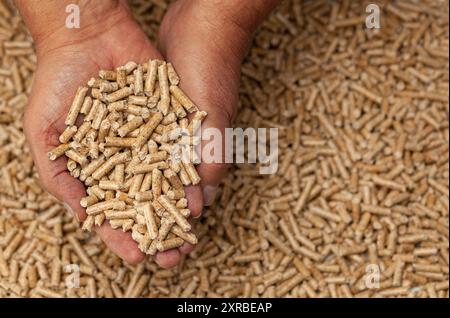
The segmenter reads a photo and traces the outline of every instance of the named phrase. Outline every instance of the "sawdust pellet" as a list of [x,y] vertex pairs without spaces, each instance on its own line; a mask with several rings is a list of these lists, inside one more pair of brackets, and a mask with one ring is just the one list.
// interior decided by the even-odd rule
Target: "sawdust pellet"
[[79,114],[84,101],[84,99],[87,93],[88,89],[87,87],[79,87],[76,93],[68,114],[66,118],[65,123],[67,126],[71,126],[75,124],[76,118],[77,118]]

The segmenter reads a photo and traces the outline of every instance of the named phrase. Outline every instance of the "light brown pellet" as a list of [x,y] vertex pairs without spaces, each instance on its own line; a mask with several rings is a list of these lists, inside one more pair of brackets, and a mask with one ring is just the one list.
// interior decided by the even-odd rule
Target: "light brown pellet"
[[164,63],[158,67],[158,79],[160,91],[160,94],[161,98],[159,104],[159,108],[163,115],[167,115],[169,109],[170,103],[169,81],[167,72],[167,65],[168,64]]
[[70,144],[61,144],[47,153],[50,160],[55,160],[61,156],[67,151],[70,149]]
[[73,101],[66,118],[65,123],[68,126],[73,126],[80,111],[84,101],[84,99],[88,91],[88,87],[79,87],[76,93]]
[[191,226],[180,212],[176,207],[175,205],[171,203],[169,198],[164,195],[162,195],[158,197],[158,201],[165,209],[165,210],[171,214],[175,221],[185,233],[190,230]]
[[70,139],[74,136],[77,131],[77,127],[75,126],[67,126],[66,128],[60,136],[59,139],[60,143],[64,144],[70,141]]
[[156,127],[161,121],[163,117],[164,116],[160,113],[154,113],[150,119],[146,124],[142,126],[139,134],[136,139],[136,141],[133,148],[137,149],[141,148],[148,140]]
[[156,249],[157,247],[158,251],[164,251],[175,248],[179,247],[183,244],[184,240],[180,238],[176,237],[178,238],[173,238],[162,241],[159,241],[156,245]]
[[191,101],[179,87],[174,85],[170,85],[170,91],[180,104],[185,108],[188,113],[192,113],[197,110],[197,106]]
[[159,61],[155,59],[151,60],[149,60],[148,65],[148,69],[146,78],[145,83],[145,89],[144,89],[147,96],[152,96],[155,88],[156,78],[157,80],[158,71]]

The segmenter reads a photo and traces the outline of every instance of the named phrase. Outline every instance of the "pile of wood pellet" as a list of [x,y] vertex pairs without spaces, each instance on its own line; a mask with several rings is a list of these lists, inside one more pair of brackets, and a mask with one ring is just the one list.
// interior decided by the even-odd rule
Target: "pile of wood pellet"
[[[150,260],[136,266],[129,266],[102,245],[96,236],[83,232],[57,202],[39,187],[19,119],[26,101],[35,67],[35,59],[31,41],[19,17],[1,2],[0,9],[0,184],[0,296],[51,297],[274,297],[449,297],[449,183],[449,147],[448,1],[376,1],[381,10],[381,29],[367,29],[364,23],[368,1],[285,1],[260,28],[242,70],[242,89],[236,127],[279,127],[280,164],[276,175],[260,176],[257,165],[235,165],[223,185],[215,203],[193,227],[199,239],[197,248],[174,269],[162,270]],[[132,1],[138,20],[153,35],[167,7],[166,1]],[[80,288],[67,288],[66,281],[73,272],[69,264],[80,264]]]
[[[94,226],[101,226],[106,219],[113,229],[121,228],[132,233],[132,238],[139,243],[139,249],[149,255],[179,247],[185,242],[195,245],[198,241],[187,219],[190,215],[183,186],[198,185],[200,178],[194,165],[195,137],[207,113],[199,110],[178,86],[180,80],[173,66],[169,63],[154,59],[141,66],[132,61],[114,70],[99,70],[99,78],[91,78],[87,87],[79,86],[65,120],[66,128],[59,137],[60,144],[48,153],[49,159],[54,160],[64,155],[68,158],[67,167],[73,177],[80,179],[86,186],[87,196],[82,198],[79,204],[86,209],[87,218],[81,227],[90,232]],[[77,127],[76,120],[82,115],[84,122]],[[187,117],[187,113],[194,113],[191,122]]]

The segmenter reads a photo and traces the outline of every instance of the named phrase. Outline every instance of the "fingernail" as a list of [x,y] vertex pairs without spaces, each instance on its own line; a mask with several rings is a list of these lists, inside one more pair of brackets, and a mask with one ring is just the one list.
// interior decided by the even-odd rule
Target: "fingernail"
[[80,222],[78,215],[74,211],[67,203],[63,203],[63,205],[68,212],[78,221],[76,222]]
[[195,216],[193,216],[193,219],[199,219],[202,215],[202,213],[199,214]]
[[216,194],[217,190],[217,186],[214,186],[206,185],[203,189],[204,205],[206,206],[210,206],[214,201]]

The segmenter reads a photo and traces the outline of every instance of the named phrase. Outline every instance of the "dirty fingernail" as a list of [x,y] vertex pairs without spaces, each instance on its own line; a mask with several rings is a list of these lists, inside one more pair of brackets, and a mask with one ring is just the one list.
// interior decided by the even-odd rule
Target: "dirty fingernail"
[[76,222],[80,222],[80,220],[78,216],[74,211],[67,203],[63,203],[63,205],[68,212],[78,221]]
[[211,205],[214,201],[216,194],[217,190],[217,186],[213,186],[207,185],[203,188],[204,204],[206,206],[207,206]]

